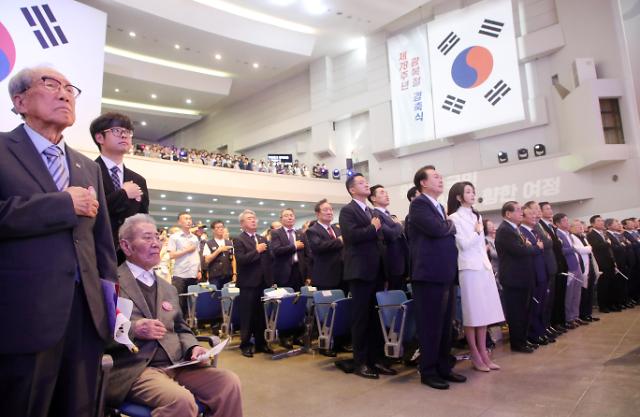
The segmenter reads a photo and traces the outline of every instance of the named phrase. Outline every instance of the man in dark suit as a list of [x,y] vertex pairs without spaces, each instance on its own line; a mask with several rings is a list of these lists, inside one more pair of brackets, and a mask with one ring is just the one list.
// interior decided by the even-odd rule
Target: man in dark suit
[[386,251],[385,264],[387,269],[388,279],[388,290],[399,290],[406,287],[406,280],[408,269],[407,265],[408,259],[408,247],[404,232],[403,226],[396,216],[392,215],[387,209],[390,203],[389,195],[382,185],[376,185],[370,188],[371,193],[368,199],[374,207],[374,216],[379,217],[381,221],[381,229],[383,234]]
[[[206,415],[225,417],[242,416],[240,381],[236,375],[226,370],[205,366],[209,358],[203,356],[208,352],[198,342],[182,316],[175,287],[155,275],[154,268],[160,261],[161,246],[155,222],[149,215],[137,214],[125,220],[119,231],[121,247],[127,258],[118,270],[120,289],[119,296],[133,301],[130,334],[139,351],[133,354],[122,345],[114,345],[108,351],[114,358],[114,367],[110,373],[106,391],[107,403],[117,407],[126,399],[152,407],[154,415],[195,416],[198,409],[196,399],[207,407]],[[201,366],[188,366],[169,370],[163,369],[185,360],[203,360]]]
[[149,198],[146,180],[140,175],[126,167],[123,162],[124,157],[132,147],[133,123],[126,115],[118,113],[105,113],[91,122],[90,132],[94,142],[100,151],[100,156],[95,160],[101,168],[105,193],[115,247],[119,265],[124,261],[124,255],[119,246],[117,233],[119,228],[126,218],[137,213],[148,213]]
[[640,301],[640,235],[637,231],[637,218],[629,218],[622,221],[624,231],[623,233],[626,239],[630,242],[633,254],[634,266],[632,269],[630,278],[629,289],[630,302],[635,305]]
[[244,210],[239,217],[240,226],[243,231],[234,240],[234,253],[237,265],[237,279],[236,284],[240,291],[236,301],[240,303],[241,351],[244,357],[253,357],[252,345],[250,339],[254,337],[256,352],[273,353],[273,351],[267,344],[264,337],[265,319],[262,302],[263,290],[273,284],[271,273],[271,262],[266,239],[257,233],[257,219],[255,213],[250,210]]
[[604,221],[600,215],[595,215],[590,218],[590,222],[592,229],[587,235],[587,239],[592,248],[595,259],[602,274],[598,279],[596,286],[597,288],[597,299],[600,312],[605,313],[612,311],[619,311],[621,310],[614,306],[614,301],[612,293],[612,287],[616,272],[616,266],[615,261],[611,247],[611,242],[605,231]]
[[411,274],[416,322],[416,328],[420,349],[419,369],[422,383],[436,389],[449,389],[449,382],[465,382],[466,377],[453,372],[450,360],[450,352],[452,340],[452,319],[455,297],[454,286],[457,274],[457,259],[458,253],[455,241],[455,227],[452,221],[446,218],[445,210],[437,200],[443,191],[443,178],[434,166],[429,165],[419,169],[414,176],[414,185],[422,193],[411,202],[409,210],[409,243],[412,265]]
[[333,215],[333,210],[331,204],[325,199],[324,199],[315,204],[314,210],[316,214],[317,220],[306,232],[306,237],[312,258],[313,258],[311,274],[312,284],[319,290],[343,289],[346,295],[349,289],[345,287],[342,279],[343,269],[343,242],[341,230],[337,225],[332,225]]
[[380,219],[373,216],[372,211],[366,204],[370,191],[366,178],[360,174],[355,174],[347,178],[346,187],[353,200],[342,209],[338,218],[344,243],[344,279],[349,282],[352,299],[352,320],[351,331],[355,368],[354,373],[362,377],[375,379],[379,378],[379,373],[388,374],[397,373],[384,363],[383,338],[376,308],[376,292],[384,289],[386,279],[383,264],[384,249],[382,239]]
[[[544,248],[544,257],[547,276],[547,286],[546,293],[542,307],[542,316],[545,329],[545,335],[550,342],[554,342],[560,333],[551,328],[551,319],[555,293],[555,281],[558,268],[558,264],[555,256],[554,239],[551,232],[553,232],[542,218],[542,211],[539,204],[536,204],[539,220],[534,229],[537,231],[538,238],[543,242]],[[550,203],[540,203],[548,205]]]
[[605,222],[606,233],[610,240],[611,246],[618,270],[613,281],[613,294],[615,307],[622,310],[633,306],[628,304],[627,298],[628,296],[628,278],[630,274],[630,267],[631,263],[629,259],[629,253],[627,250],[628,245],[626,240],[621,233],[622,228],[620,223],[617,219],[607,218]]
[[116,260],[100,170],[97,164],[66,145],[61,132],[75,122],[75,102],[80,90],[71,84],[63,74],[46,67],[21,69],[10,81],[9,90],[15,109],[26,122],[10,132],[0,134],[0,314],[4,319],[4,335],[0,348],[0,391],[2,395],[2,414],[7,416],[90,415],[94,412],[97,374],[104,343],[114,334],[109,324],[100,278],[117,281]]
[[269,248],[273,259],[272,266],[272,275],[276,284],[280,287],[291,287],[295,291],[299,291],[307,276],[306,266],[305,239],[304,234],[299,230],[295,230],[295,225],[296,217],[293,209],[289,208],[284,208],[280,214],[280,220],[282,227],[271,232],[271,237]]
[[557,264],[555,277],[550,275],[549,281],[553,281],[550,286],[549,302],[547,306],[551,325],[550,330],[557,335],[568,332],[564,326],[565,322],[566,276],[568,269],[567,263],[562,251],[562,243],[557,235],[557,228],[553,223],[553,210],[549,202],[541,202],[540,205],[542,217],[539,225],[550,235],[553,242],[553,246],[554,256]]
[[508,201],[503,206],[501,210],[503,221],[496,231],[496,248],[498,253],[500,278],[503,287],[504,301],[504,308],[509,328],[511,350],[526,353],[532,353],[537,346],[527,341],[527,333],[529,326],[529,313],[533,288],[536,280],[533,260],[535,256],[543,253],[543,243],[539,241],[532,245],[520,232],[519,227],[523,217],[522,210],[518,202]]

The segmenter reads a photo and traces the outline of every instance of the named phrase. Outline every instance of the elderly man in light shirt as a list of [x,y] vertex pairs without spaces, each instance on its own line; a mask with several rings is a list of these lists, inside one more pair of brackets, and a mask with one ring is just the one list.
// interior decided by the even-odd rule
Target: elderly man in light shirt
[[[171,235],[169,239],[168,250],[170,258],[175,261],[173,269],[172,283],[176,288],[179,294],[186,293],[189,285],[196,285],[201,276],[201,261],[198,249],[200,239],[194,234],[190,230],[192,226],[192,218],[189,213],[183,212],[178,215],[177,222],[181,230]],[[187,302],[186,297],[181,297],[180,301],[180,305],[183,315],[187,316]]]

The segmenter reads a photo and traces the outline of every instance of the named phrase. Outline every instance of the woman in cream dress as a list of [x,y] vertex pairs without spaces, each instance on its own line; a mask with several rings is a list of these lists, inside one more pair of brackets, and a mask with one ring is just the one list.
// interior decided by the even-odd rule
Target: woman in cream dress
[[458,182],[450,189],[447,208],[450,218],[456,226],[456,245],[458,249],[458,259],[459,279],[465,336],[471,351],[471,359],[473,366],[476,370],[485,372],[500,369],[491,359],[486,348],[486,334],[488,325],[504,321],[504,316],[491,264],[487,255],[481,215],[471,207],[475,202],[475,187],[469,182]]

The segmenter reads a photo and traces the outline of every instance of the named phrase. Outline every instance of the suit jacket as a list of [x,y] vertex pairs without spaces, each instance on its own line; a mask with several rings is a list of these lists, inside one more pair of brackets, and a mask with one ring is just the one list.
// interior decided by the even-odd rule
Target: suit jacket
[[[256,249],[256,241],[243,231],[234,240],[234,255],[236,259],[237,271],[237,278],[236,285],[240,288],[265,288],[270,287],[273,283],[271,272],[271,258],[268,249],[260,254]],[[256,234],[259,243],[269,243],[263,236]]]
[[552,235],[548,230],[549,228],[544,226],[547,226],[541,221],[535,226],[534,230],[536,230],[539,239],[543,242],[544,248],[544,258],[548,277],[555,277],[558,271],[558,263],[555,256],[554,241]]
[[593,254],[601,271],[608,273],[613,273],[615,266],[615,261],[611,247],[611,243],[608,237],[605,239],[597,231],[593,230],[587,234],[587,239],[592,248]]
[[371,224],[371,219],[353,199],[352,201],[341,209],[339,217],[339,223],[343,238],[344,248],[344,280],[356,280],[375,281],[378,275],[381,261],[384,255],[383,239],[381,231],[376,231],[375,227]]
[[626,275],[628,274],[628,267],[629,263],[627,257],[628,257],[626,241],[622,240],[618,235],[612,232],[608,231],[606,232],[611,242],[611,249],[612,249],[616,264],[621,271]]
[[69,186],[94,187],[100,205],[96,218],[76,216],[70,194],[59,192],[44,162],[23,127],[19,126],[11,132],[0,134],[0,316],[5,317],[4,330],[6,336],[0,344],[0,354],[24,354],[45,350],[59,341],[65,332],[71,308],[77,274],[79,274],[94,324],[100,337],[107,341],[113,331],[109,329],[100,277],[114,282],[117,278],[115,254],[100,171],[97,164],[66,145],[66,155],[69,171]]
[[[536,288],[542,286],[546,287],[548,279],[547,271],[547,267],[545,261],[545,256],[544,250],[533,256],[533,263],[535,275]],[[539,236],[540,235],[536,236],[538,232],[533,229],[534,233],[531,232],[524,227],[520,225],[520,230],[523,236],[530,242],[532,246],[537,244]]]
[[568,270],[575,274],[579,277],[582,273],[578,258],[578,255],[576,251],[573,246],[569,232],[558,231],[557,234],[562,243],[563,254],[567,262]]
[[542,220],[540,220],[539,224],[549,235],[551,237],[553,244],[553,250],[557,266],[556,273],[564,273],[568,271],[568,266],[562,250],[562,243],[558,238],[555,226],[550,227]]
[[535,255],[544,253],[537,245],[527,245],[523,236],[510,224],[503,220],[496,232],[496,247],[499,259],[500,282],[505,287],[533,289],[536,279],[533,259]]
[[317,222],[307,229],[306,236],[312,259],[313,259],[311,273],[312,282],[314,286],[319,286],[323,288],[338,288],[342,280],[343,266],[343,242],[337,237],[341,236],[341,229],[335,225],[331,226],[337,238],[332,238],[324,227]]
[[485,269],[492,272],[492,266],[487,253],[484,232],[478,234],[475,230],[475,226],[479,221],[482,222],[481,218],[477,218],[468,208],[460,207],[457,211],[449,216],[455,225],[456,231],[455,239],[458,252],[458,269],[462,270],[466,269],[471,270],[481,270]]
[[[144,318],[149,319],[156,319],[162,322],[167,330],[166,334],[159,340],[145,340],[133,338],[133,330],[130,330],[130,338],[139,349],[139,353],[131,353],[125,346],[114,343],[107,351],[114,358],[114,367],[110,373],[106,396],[108,403],[117,406],[123,402],[133,383],[145,369],[160,347],[162,347],[173,364],[185,360],[187,355],[198,342],[183,318],[179,304],[177,290],[170,284],[162,279],[156,277],[157,292],[156,301],[156,315],[152,314],[137,281],[125,262],[118,268],[118,275],[120,287],[119,296],[133,301],[133,310],[131,315],[132,329],[136,321]],[[170,310],[164,307],[168,301],[171,306]]]
[[384,240],[386,251],[385,263],[389,276],[406,276],[408,272],[408,245],[402,224],[395,222],[391,216],[376,209],[373,210],[374,215],[381,220],[381,228]]
[[455,241],[455,235],[456,231],[452,221],[443,219],[436,208],[425,194],[421,194],[411,202],[409,210],[409,241],[411,262],[411,280],[436,283],[449,284],[453,283],[457,276],[457,262],[458,252]]
[[[301,277],[306,278],[307,274],[307,267],[306,252],[305,248],[300,249],[296,249],[295,245],[291,243],[284,227],[272,231],[271,236],[271,240],[269,244],[269,249],[273,260],[272,265],[272,275],[278,286],[290,286],[290,278],[294,267],[299,269]],[[306,244],[304,234],[299,230],[295,230],[295,240],[301,241]],[[297,264],[293,264],[293,255],[297,253]]]
[[111,178],[111,174],[107,168],[102,158],[99,156],[95,160],[101,168],[106,200],[110,219],[113,238],[115,247],[119,249],[118,231],[126,218],[138,213],[149,213],[149,194],[145,178],[124,166],[123,173],[124,182],[132,181],[140,187],[143,193],[142,197],[140,202],[128,198],[125,189],[116,189]]

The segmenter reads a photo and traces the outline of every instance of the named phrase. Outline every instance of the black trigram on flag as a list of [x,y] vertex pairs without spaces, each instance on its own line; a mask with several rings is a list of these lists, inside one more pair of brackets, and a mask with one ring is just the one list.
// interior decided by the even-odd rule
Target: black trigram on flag
[[437,49],[445,55],[460,41],[460,39],[454,32],[450,32],[448,36],[438,45]]
[[[54,47],[59,45],[69,43],[50,8],[46,3],[41,6],[32,6],[31,11],[26,7],[21,8],[22,13],[29,25],[34,29],[33,32],[43,49],[47,49],[52,46]],[[46,37],[43,35],[43,31]]]
[[449,95],[447,95],[442,106],[443,109],[450,111],[456,114],[460,114],[466,102],[466,101],[456,97]]
[[487,92],[484,96],[491,104],[495,106],[511,89],[502,79],[494,85],[492,89]]
[[497,38],[501,32],[504,25],[504,23],[488,19],[484,19],[484,21],[478,33],[480,34],[489,36]]

